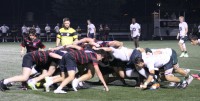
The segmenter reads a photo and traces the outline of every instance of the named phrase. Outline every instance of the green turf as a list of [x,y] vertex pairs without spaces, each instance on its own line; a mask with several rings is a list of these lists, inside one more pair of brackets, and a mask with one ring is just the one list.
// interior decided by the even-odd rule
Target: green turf
[[[132,87],[112,86],[109,86],[110,90],[109,92],[104,92],[102,86],[99,86],[89,89],[80,90],[77,92],[70,91],[66,94],[53,94],[53,92],[47,93],[43,92],[42,90],[36,91],[32,91],[30,90],[26,91],[18,90],[15,86],[11,88],[12,90],[4,92],[0,92],[0,101],[39,101],[44,100],[53,101],[57,100],[70,101],[78,100],[76,101],[81,101],[85,100],[90,101],[98,100],[96,101],[102,100],[106,101],[111,100],[118,100],[145,101],[173,101],[171,100],[178,101],[200,101],[200,81],[194,80],[190,86],[186,89],[182,90],[178,89],[170,89],[162,88],[158,90],[153,91],[149,90],[143,91],[136,89]],[[19,43],[0,43],[0,79],[1,79],[16,75],[21,73],[21,69],[22,69],[21,65],[22,59],[20,56],[20,47]],[[200,47],[196,46],[196,47],[191,45],[187,43],[188,52],[190,57],[188,58],[179,58],[179,62],[181,67],[185,68],[196,69],[200,69],[200,52],[199,54]],[[140,42],[140,47],[158,48],[162,48],[169,47],[175,49],[180,56],[180,52],[181,53],[178,48],[177,41],[144,41]],[[130,48],[132,48],[134,43],[130,42],[124,42],[124,45]],[[44,43],[47,47],[47,48],[56,46],[55,45],[55,43],[51,42],[53,43]],[[192,73],[199,73],[196,71],[192,71]]]

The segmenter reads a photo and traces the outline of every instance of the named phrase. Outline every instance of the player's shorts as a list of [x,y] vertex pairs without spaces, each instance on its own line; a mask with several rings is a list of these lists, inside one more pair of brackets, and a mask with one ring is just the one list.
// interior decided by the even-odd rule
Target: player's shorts
[[59,65],[62,72],[66,71],[65,70],[69,71],[74,70],[72,71],[76,71],[77,67],[76,61],[75,61],[74,57],[73,57],[68,53],[66,53],[62,58]]
[[172,53],[171,57],[173,61],[173,65],[174,65],[178,64],[178,60],[176,51],[173,49],[172,48]]
[[30,53],[27,53],[23,58],[22,67],[24,68],[28,68],[32,69],[32,67],[35,63],[34,64],[33,59]]
[[137,35],[138,36],[131,36],[133,40],[134,39],[139,39],[141,37]]
[[183,44],[184,43],[187,41],[187,36],[183,36],[185,37],[180,37],[179,43]]
[[164,67],[165,75],[169,75],[172,74],[173,70],[173,60],[171,56],[170,59],[168,63],[164,65]]
[[94,33],[89,33],[88,36],[90,38],[94,38],[94,36],[95,38]]

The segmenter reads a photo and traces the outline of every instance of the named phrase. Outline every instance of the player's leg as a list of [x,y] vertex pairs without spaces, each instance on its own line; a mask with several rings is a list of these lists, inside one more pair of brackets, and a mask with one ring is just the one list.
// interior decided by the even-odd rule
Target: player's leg
[[[28,80],[28,85],[33,89],[31,90],[36,90],[35,84],[43,79],[45,79],[45,77],[47,77],[52,76],[56,69],[56,65],[57,66],[54,62],[52,62],[47,71],[45,68],[42,72],[42,74],[37,77],[36,77],[32,79]],[[42,68],[42,67],[41,66],[41,68]]]
[[0,88],[2,91],[7,90],[6,84],[7,85],[9,83],[16,82],[20,82],[27,81],[29,77],[31,74],[31,68],[27,67],[23,67],[22,74],[17,76],[12,77],[2,80],[1,80],[0,84]]
[[190,70],[188,69],[184,70],[184,69],[179,67],[177,55],[176,51],[172,49],[172,56],[171,57],[173,61],[173,67],[175,71],[176,72],[185,77],[185,78],[189,85],[192,81],[193,79],[194,78],[190,75],[189,74]]
[[[59,87],[55,90],[54,89],[54,93],[68,93],[62,90],[62,89],[75,78],[75,76],[76,72],[73,70],[69,70],[68,73],[68,77],[63,80]],[[77,68],[75,67],[70,67],[73,68]]]
[[76,90],[77,92],[77,89],[79,82],[83,82],[90,79],[94,76],[95,73],[94,68],[92,64],[88,64],[88,68],[87,73],[83,74],[83,75],[76,79],[76,77],[72,82],[72,86],[75,92]]

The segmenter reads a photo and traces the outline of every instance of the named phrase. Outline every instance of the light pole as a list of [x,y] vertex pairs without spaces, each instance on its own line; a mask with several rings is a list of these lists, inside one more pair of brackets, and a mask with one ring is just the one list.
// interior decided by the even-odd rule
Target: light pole
[[160,13],[161,13],[160,9],[161,5],[161,2],[158,2],[157,5],[159,7],[159,30],[160,40],[162,40],[161,32],[160,27],[160,26],[161,16],[160,18],[161,14]]

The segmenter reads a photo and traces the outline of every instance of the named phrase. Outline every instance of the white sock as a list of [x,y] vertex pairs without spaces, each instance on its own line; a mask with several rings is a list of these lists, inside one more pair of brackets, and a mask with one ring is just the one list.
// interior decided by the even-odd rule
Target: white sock
[[59,86],[56,90],[62,90],[62,87]]
[[52,85],[53,83],[52,79],[51,81],[50,79],[47,83],[48,85]]
[[32,82],[34,84],[38,83],[33,79],[29,79],[31,80],[28,80],[28,82]]

